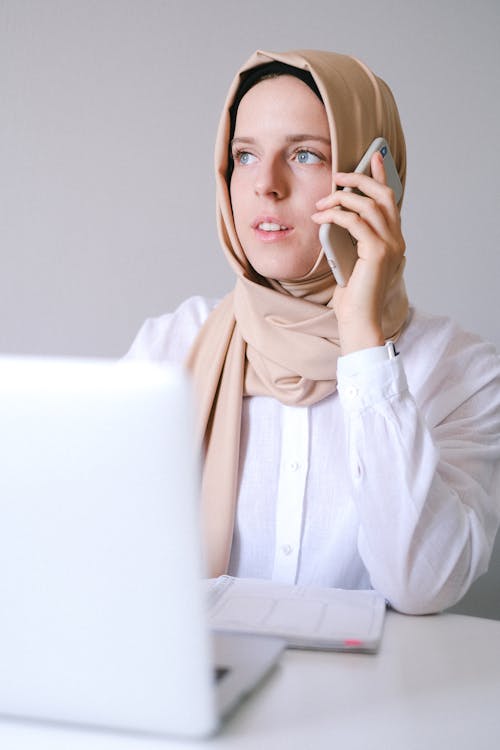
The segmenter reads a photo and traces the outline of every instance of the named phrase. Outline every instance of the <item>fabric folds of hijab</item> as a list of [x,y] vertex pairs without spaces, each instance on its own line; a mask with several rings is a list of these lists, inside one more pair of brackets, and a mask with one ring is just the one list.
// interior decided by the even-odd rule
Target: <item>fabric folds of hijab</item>
[[[334,53],[307,50],[285,53],[256,52],[239,71],[230,88],[220,122],[215,153],[218,228],[223,250],[237,277],[235,286],[210,315],[194,343],[186,363],[192,374],[198,399],[199,435],[204,451],[202,487],[202,516],[208,572],[211,577],[223,574],[227,569],[232,541],[239,472],[242,397],[254,395],[272,396],[285,404],[301,406],[312,405],[335,391],[337,359],[340,354],[338,326],[335,314],[335,282],[321,252],[312,270],[304,278],[291,282],[264,279],[253,270],[246,258],[235,229],[227,180],[231,121],[230,110],[245,75],[256,67],[276,60],[311,73],[325,106],[331,136],[333,160],[332,171],[352,171],[373,139],[383,135],[389,143],[404,186],[406,169],[405,143],[396,105],[388,86],[357,59]],[[383,325],[385,338],[397,339],[408,313],[408,302],[402,277],[404,261],[392,281],[384,311]]]

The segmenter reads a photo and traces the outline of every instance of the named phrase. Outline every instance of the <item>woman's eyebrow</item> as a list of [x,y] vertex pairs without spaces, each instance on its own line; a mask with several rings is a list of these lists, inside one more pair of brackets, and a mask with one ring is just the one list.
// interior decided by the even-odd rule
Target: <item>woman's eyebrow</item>
[[231,142],[231,146],[235,145],[236,144],[254,144],[256,143],[256,139],[247,137],[234,137]]
[[330,146],[331,144],[330,138],[329,138],[315,134],[301,133],[302,134],[291,135],[286,137],[287,142],[314,141],[319,141],[326,144]]
[[[304,141],[318,141],[324,143],[329,146],[331,145],[330,139],[326,137],[314,134],[300,133],[301,134],[296,134],[285,136],[285,140],[290,143],[294,143]],[[240,144],[256,144],[256,139],[249,137],[236,137],[231,141],[231,145]]]

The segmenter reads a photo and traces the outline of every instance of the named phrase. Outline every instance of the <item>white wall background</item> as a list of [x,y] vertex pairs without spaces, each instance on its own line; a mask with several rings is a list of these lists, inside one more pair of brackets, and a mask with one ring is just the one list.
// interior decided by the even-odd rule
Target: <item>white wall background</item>
[[[119,356],[125,352],[144,318],[167,311],[191,293],[220,296],[232,287],[232,276],[220,252],[215,229],[212,160],[215,130],[228,85],[240,64],[256,49],[324,48],[358,55],[389,83],[398,102],[406,134],[409,160],[404,225],[408,248],[407,281],[412,301],[428,310],[452,315],[464,325],[500,344],[498,289],[500,275],[499,174],[500,3],[496,0],[376,0],[153,0],[0,0],[0,352]],[[496,587],[496,612],[500,613],[500,584]]]

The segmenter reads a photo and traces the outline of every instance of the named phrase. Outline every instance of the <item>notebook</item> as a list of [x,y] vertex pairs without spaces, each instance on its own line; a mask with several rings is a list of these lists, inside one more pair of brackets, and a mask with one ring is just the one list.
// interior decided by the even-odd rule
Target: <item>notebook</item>
[[192,399],[188,381],[182,370],[143,362],[11,357],[0,357],[0,714],[186,737],[204,737],[216,731],[222,717],[275,665],[283,647],[281,640],[211,634],[207,623],[198,519],[198,463],[194,444]]
[[373,590],[349,590],[313,586],[289,585],[267,580],[234,578],[226,575],[205,581],[208,592],[209,622],[212,628],[223,632],[271,635],[284,639],[289,648],[347,651],[375,653],[381,643],[386,607],[385,597]]

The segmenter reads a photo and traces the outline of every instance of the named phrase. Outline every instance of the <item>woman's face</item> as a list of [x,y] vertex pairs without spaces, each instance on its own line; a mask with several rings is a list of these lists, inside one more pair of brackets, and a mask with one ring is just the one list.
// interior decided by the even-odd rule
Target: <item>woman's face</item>
[[257,84],[242,98],[237,113],[234,136],[231,146],[234,164],[230,185],[230,192],[235,225],[240,242],[251,265],[262,276],[279,280],[294,280],[306,275],[314,265],[320,252],[318,225],[311,220],[318,199],[329,194],[332,188],[330,135],[325,109],[320,100],[306,84],[292,76],[286,75],[264,80]]

